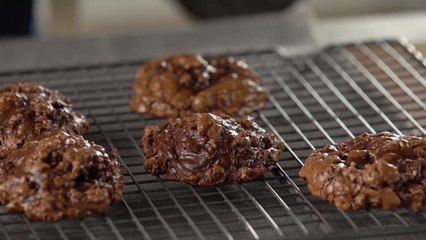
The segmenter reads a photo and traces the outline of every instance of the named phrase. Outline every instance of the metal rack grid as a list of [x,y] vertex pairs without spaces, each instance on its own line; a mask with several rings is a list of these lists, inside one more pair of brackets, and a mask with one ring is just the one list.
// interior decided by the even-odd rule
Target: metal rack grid
[[142,62],[122,63],[61,69],[30,70],[23,72],[0,72],[0,84],[19,81],[40,82],[71,97],[77,110],[88,116],[92,126],[85,137],[111,149],[118,148],[126,185],[124,191],[123,201],[103,214],[87,218],[81,221],[62,221],[51,223],[29,221],[24,215],[9,213],[0,208],[0,239],[220,239],[259,239],[348,238],[373,236],[426,234],[426,217],[424,213],[415,214],[405,210],[385,211],[375,209],[344,213],[309,193],[303,180],[299,178],[298,172],[304,160],[314,148],[321,147],[326,144],[346,140],[365,131],[372,132],[386,130],[406,134],[426,135],[426,70],[421,61],[419,53],[408,42],[382,41],[329,47],[315,54],[307,56],[287,57],[276,50],[230,53],[245,59],[262,77],[271,94],[270,103],[256,117],[256,122],[284,139],[287,150],[281,157],[277,169],[267,174],[264,180],[235,185],[224,185],[208,187],[198,187],[166,180],[146,173],[143,168],[143,151],[138,144],[146,124],[160,123],[164,120],[133,114],[128,105],[135,70]]

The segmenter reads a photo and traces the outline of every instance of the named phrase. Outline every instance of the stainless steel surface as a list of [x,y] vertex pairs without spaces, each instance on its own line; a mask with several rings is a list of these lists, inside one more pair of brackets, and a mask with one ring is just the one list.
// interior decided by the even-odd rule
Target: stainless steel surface
[[264,180],[235,185],[222,185],[210,187],[197,187],[152,176],[143,170],[143,150],[138,144],[146,124],[159,123],[164,120],[135,114],[130,111],[128,104],[135,71],[142,61],[92,65],[76,65],[72,67],[0,72],[0,84],[21,81],[40,82],[71,97],[76,108],[89,117],[92,126],[85,137],[110,149],[117,148],[126,180],[123,202],[111,208],[106,214],[93,216],[81,221],[61,221],[56,223],[30,222],[24,215],[10,213],[0,210],[0,230],[2,239],[226,239],[293,239],[314,238],[333,239],[390,236],[420,238],[414,234],[426,235],[426,219],[424,213],[415,214],[405,210],[385,211],[376,209],[351,212],[343,212],[324,201],[312,196],[298,173],[305,159],[313,149],[330,143],[343,141],[361,133],[387,130],[400,133],[425,135],[426,117],[426,69],[421,62],[400,43],[392,41],[377,42],[332,46],[312,55],[289,57],[274,49],[260,51],[232,52],[228,53],[244,58],[260,74],[271,93],[270,102],[256,117],[256,122],[280,136],[285,142],[287,150],[282,156],[276,170],[267,174]]

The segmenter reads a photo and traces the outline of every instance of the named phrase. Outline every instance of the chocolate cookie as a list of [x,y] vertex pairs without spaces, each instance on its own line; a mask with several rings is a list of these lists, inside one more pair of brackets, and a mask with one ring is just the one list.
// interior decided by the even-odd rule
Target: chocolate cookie
[[353,210],[371,207],[381,207],[387,210],[393,210],[400,207],[406,207],[416,212],[421,211],[425,202],[426,184],[426,139],[421,137],[398,135],[387,132],[373,134],[362,134],[354,139],[335,145],[329,145],[320,150],[315,150],[307,159],[300,172],[300,176],[306,180],[311,193],[328,201],[343,210]]
[[72,219],[78,219],[92,214],[104,212],[112,204],[120,201],[124,184],[120,169],[120,165],[114,153],[108,155],[103,147],[85,140],[80,136],[72,136],[60,130],[56,133],[38,141],[28,142],[20,149],[13,150],[5,159],[0,162],[0,201],[8,211],[23,212],[31,219],[37,220],[54,221],[65,218]]
[[181,117],[197,112],[203,113],[208,112],[225,114],[233,116],[244,116],[263,107],[269,97],[259,78],[243,61],[228,57],[203,57],[199,55],[177,55],[163,59],[150,61],[139,68],[133,88],[134,93],[129,104],[134,112],[147,113],[159,117]]
[[27,83],[17,83],[8,85],[0,89],[0,157],[4,157],[12,150],[20,147],[27,141],[36,140],[41,138],[60,128],[68,132],[82,134],[88,129],[88,123],[85,117],[77,113],[73,110],[69,99],[60,94],[59,92],[50,90],[40,85]]
[[193,114],[185,118],[177,119],[170,119],[164,124],[160,126],[146,126],[142,142],[145,152],[144,166],[147,171],[155,175],[165,174],[166,179],[186,182],[195,185],[212,185],[222,183],[235,183],[248,181],[258,178],[263,177],[264,173],[274,167],[278,160],[280,154],[284,149],[284,144],[273,135],[261,128],[248,117],[239,120],[224,116],[218,116],[207,113]]

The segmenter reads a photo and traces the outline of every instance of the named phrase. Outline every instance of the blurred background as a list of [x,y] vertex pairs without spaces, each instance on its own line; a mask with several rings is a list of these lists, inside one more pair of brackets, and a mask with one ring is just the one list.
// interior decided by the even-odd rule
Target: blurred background
[[426,52],[426,0],[245,0],[81,0],[0,0],[0,53],[0,69],[15,69],[40,68],[58,66],[73,66],[77,64],[93,64],[101,62],[131,61],[183,52],[209,52],[240,51],[276,47],[289,55],[311,52],[327,44],[365,40],[396,39],[403,36],[415,44],[421,51]]
[[403,35],[414,41],[426,38],[425,32],[426,28],[426,1],[422,0],[306,0],[278,0],[258,1],[242,0],[238,1],[166,0],[139,1],[134,0],[2,0],[0,4],[0,34],[1,38],[21,36],[30,36],[47,39],[69,37],[83,37],[120,36],[169,31],[175,31],[187,29],[201,22],[219,18],[237,17],[242,15],[271,13],[276,14],[289,8],[296,3],[305,5],[306,17],[312,19],[313,28],[320,41],[340,41],[351,40],[354,35],[361,38]]

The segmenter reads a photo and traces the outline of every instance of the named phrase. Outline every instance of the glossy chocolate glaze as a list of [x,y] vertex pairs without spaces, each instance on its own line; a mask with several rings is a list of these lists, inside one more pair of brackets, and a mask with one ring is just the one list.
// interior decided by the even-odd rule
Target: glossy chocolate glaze
[[343,210],[353,210],[370,207],[381,207],[387,210],[393,210],[403,206],[416,212],[421,211],[425,202],[426,186],[426,139],[421,137],[398,135],[387,132],[374,134],[363,134],[351,140],[335,145],[329,145],[319,150],[315,150],[307,159],[300,172],[300,176],[306,180],[311,193],[328,201]]
[[249,181],[258,178],[263,177],[264,173],[274,167],[278,160],[280,154],[284,149],[284,144],[273,135],[261,128],[248,117],[233,119],[227,116],[219,116],[207,113],[193,114],[185,118],[168,120],[165,124],[158,126],[153,125],[145,127],[145,133],[141,141],[145,151],[144,167],[149,172],[155,175],[165,174],[166,179],[186,182],[195,185],[212,185],[222,183],[233,183]]
[[134,93],[129,104],[134,112],[147,113],[159,117],[181,117],[196,112],[209,112],[234,116],[244,116],[263,107],[268,97],[267,90],[261,85],[261,81],[254,71],[247,66],[243,61],[228,57],[215,57],[205,58],[199,55],[186,55],[177,55],[162,59],[149,61],[139,68],[133,88]]
[[65,218],[72,219],[79,219],[97,213],[105,212],[111,204],[120,201],[124,184],[119,163],[114,152],[108,155],[103,147],[83,139],[81,136],[72,136],[62,131],[58,131],[51,135],[38,141],[27,142],[23,148],[14,150],[4,159],[0,163],[0,201],[8,211],[17,212],[23,212],[31,219],[49,221],[54,221]]
[[38,84],[24,83],[17,83],[8,85],[0,89],[0,157],[5,157],[11,150],[22,147],[26,141],[36,140],[41,138],[60,128],[68,132],[79,134],[83,134],[88,128],[88,123],[85,117],[73,111],[73,109],[69,99],[60,94],[59,92],[50,90]]

